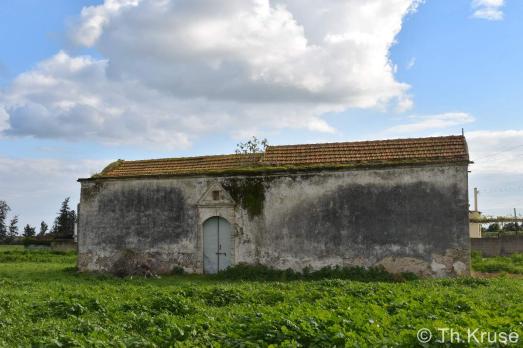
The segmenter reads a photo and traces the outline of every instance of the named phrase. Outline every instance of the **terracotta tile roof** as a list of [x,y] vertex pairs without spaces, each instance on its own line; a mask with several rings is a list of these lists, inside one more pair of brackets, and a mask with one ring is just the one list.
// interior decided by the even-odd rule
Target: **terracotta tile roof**
[[383,163],[412,161],[416,162],[421,161],[425,162],[444,161],[469,161],[465,137],[461,136],[440,137],[370,141],[332,143],[299,145],[272,146],[267,149],[263,159],[265,163],[273,165],[321,165],[344,164]]
[[106,167],[98,176],[101,177],[117,177],[140,176],[173,175],[194,174],[207,172],[224,171],[242,168],[247,168],[258,165],[263,154],[247,155],[235,155],[202,156],[198,157],[172,158],[148,160],[128,161],[119,160]]
[[463,136],[440,137],[332,143],[296,145],[274,146],[269,146],[264,154],[246,155],[224,155],[132,161],[119,160],[109,165],[99,174],[92,177],[96,178],[138,177],[145,176],[178,175],[204,174],[296,169],[330,168],[365,166],[423,164],[438,163],[469,162],[469,158],[466,140]]

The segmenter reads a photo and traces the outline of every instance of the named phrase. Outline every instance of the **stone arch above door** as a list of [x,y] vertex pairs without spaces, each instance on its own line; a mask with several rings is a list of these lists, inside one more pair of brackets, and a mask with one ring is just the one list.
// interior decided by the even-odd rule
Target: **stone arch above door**
[[197,205],[200,207],[209,206],[215,207],[218,206],[230,206],[234,207],[235,203],[234,201],[227,191],[223,188],[221,184],[217,182],[213,182],[198,201]]

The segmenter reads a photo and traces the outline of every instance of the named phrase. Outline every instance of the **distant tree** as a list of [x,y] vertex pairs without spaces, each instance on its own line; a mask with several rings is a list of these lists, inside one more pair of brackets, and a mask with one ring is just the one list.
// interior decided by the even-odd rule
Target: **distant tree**
[[74,237],[75,228],[75,224],[77,221],[77,216],[75,210],[70,210],[68,216],[68,221],[66,238],[69,239],[73,239]]
[[513,231],[520,230],[519,225],[516,221],[516,223],[511,222],[509,223],[508,223],[503,226],[503,230],[506,231]]
[[249,140],[246,142],[242,143],[238,143],[235,151],[237,155],[238,154],[251,154],[260,153],[264,152],[269,145],[268,144],[267,139],[257,139],[254,135],[251,140]]
[[18,236],[18,216],[14,216],[11,220],[10,222],[7,239],[8,242],[13,242]]
[[69,204],[70,198],[68,197],[63,201],[60,209],[53,225],[51,232],[55,238],[68,239],[73,239],[74,235],[74,225],[76,221],[76,215],[75,211],[69,208]]
[[10,211],[10,208],[5,201],[0,201],[0,243],[5,242],[8,238],[8,229],[6,221],[8,212]]
[[487,229],[488,232],[499,232],[501,229],[499,224],[497,223],[493,223],[489,225]]
[[36,234],[36,228],[31,226],[28,224],[24,227],[23,236],[26,237],[34,237]]
[[40,225],[40,229],[38,235],[39,237],[43,237],[47,232],[48,230],[48,226],[43,220]]

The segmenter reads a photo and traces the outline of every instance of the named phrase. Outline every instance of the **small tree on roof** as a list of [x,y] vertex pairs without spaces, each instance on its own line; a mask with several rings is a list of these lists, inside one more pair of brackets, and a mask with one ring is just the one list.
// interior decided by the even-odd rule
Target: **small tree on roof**
[[235,152],[237,154],[250,154],[263,153],[266,149],[269,146],[266,138],[260,140],[254,136],[252,138],[246,142],[242,143],[238,143]]

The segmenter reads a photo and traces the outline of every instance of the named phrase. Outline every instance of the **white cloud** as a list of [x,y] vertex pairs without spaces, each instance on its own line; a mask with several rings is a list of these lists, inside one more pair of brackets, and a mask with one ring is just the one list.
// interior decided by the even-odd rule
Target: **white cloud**
[[10,117],[9,128],[6,133],[12,136],[31,136],[75,139],[88,138],[110,143],[142,143],[173,147],[187,147],[194,138],[210,132],[240,133],[245,130],[289,128],[302,128],[322,132],[332,132],[333,128],[320,117],[325,113],[342,111],[351,108],[384,108],[394,102],[401,111],[412,107],[412,100],[408,93],[409,86],[395,80],[392,64],[389,59],[389,51],[401,29],[403,18],[417,7],[419,0],[322,1],[321,5],[311,0],[231,0],[223,3],[207,0],[197,1],[108,0],[102,5],[84,8],[71,33],[73,41],[81,45],[95,48],[105,58],[73,57],[62,51],[31,70],[18,76],[1,99]]
[[504,5],[504,0],[473,0],[472,5],[474,11],[473,13],[473,17],[483,19],[491,20],[495,21],[498,20],[502,20],[504,16],[502,9]]
[[0,156],[0,200],[5,200],[12,209],[12,215],[19,215],[21,226],[28,224],[35,226],[39,226],[40,221],[44,220],[51,225],[64,198],[71,196],[71,208],[76,209],[79,193],[79,184],[75,181],[80,177],[88,177],[103,168],[109,161],[78,160],[74,161],[49,159],[15,158]]
[[4,108],[0,103],[0,136],[1,138],[2,131],[6,130],[9,126],[9,116],[7,112],[6,112]]
[[479,204],[479,209],[487,214],[496,215],[513,215],[512,209],[517,207],[519,214],[523,214],[523,161],[523,130],[506,130],[502,131],[473,131],[466,134],[471,160],[475,163],[470,166],[471,173],[469,186],[471,190],[475,187],[480,189]]
[[104,6],[91,6],[83,8],[79,19],[71,23],[70,34],[72,40],[80,45],[89,46],[94,44],[102,34],[104,28],[108,23],[111,17],[119,15],[119,13],[129,7],[136,6],[140,3],[141,0],[106,0]]
[[477,131],[467,132],[466,135],[468,141],[471,160],[475,162],[472,168],[473,172],[494,174],[492,173],[519,174],[523,174],[523,163],[520,158],[523,158],[523,130],[506,130],[504,131]]
[[415,66],[416,62],[416,58],[414,57],[412,57],[409,61],[406,66],[406,70],[410,70],[411,69]]
[[523,174],[513,173],[488,173],[478,172],[474,170],[474,165],[471,165],[472,171],[469,178],[469,186],[471,201],[472,203],[473,191],[474,187],[479,188],[479,210],[485,214],[497,216],[501,215],[508,216],[513,216],[513,208],[517,208],[518,215],[523,216]]
[[396,110],[398,112],[405,112],[409,110],[414,106],[414,102],[412,96],[407,94],[405,94],[405,95],[399,98],[397,103]]
[[470,123],[475,121],[474,117],[467,113],[461,112],[448,112],[448,113],[426,116],[410,116],[408,117],[412,122],[392,127],[386,130],[386,132],[395,133],[414,133],[428,130],[443,129],[459,125]]

